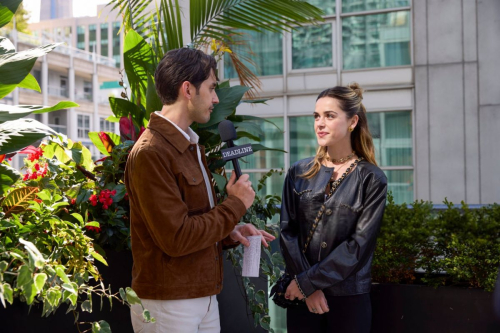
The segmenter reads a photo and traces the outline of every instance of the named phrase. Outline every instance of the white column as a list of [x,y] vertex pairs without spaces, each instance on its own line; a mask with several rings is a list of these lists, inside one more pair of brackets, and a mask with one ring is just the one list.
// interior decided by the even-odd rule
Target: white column
[[92,78],[92,95],[94,107],[93,126],[93,131],[98,131],[100,130],[99,125],[100,127],[99,110],[98,100],[99,84],[97,70],[97,58],[95,53],[94,52],[93,66],[94,68]]
[[[48,101],[48,69],[48,64],[47,55],[44,55],[42,59],[41,74],[42,88],[41,86],[43,101],[42,105],[43,104],[44,106],[48,106],[49,102]],[[48,122],[48,113],[42,113],[42,123],[46,124],[47,126]]]
[[[67,137],[76,142],[77,138],[77,117],[76,112],[74,108],[67,109]],[[69,101],[75,101],[75,76],[74,65],[73,50],[70,44],[70,63],[68,71],[69,97]],[[69,40],[72,40],[71,36]]]
[[[17,53],[18,45],[18,36],[16,27],[16,23],[15,14],[14,16],[14,21],[13,19],[14,28],[12,31],[12,35],[13,43],[16,51]],[[12,93],[13,101],[13,105],[19,105],[19,88],[15,88]]]

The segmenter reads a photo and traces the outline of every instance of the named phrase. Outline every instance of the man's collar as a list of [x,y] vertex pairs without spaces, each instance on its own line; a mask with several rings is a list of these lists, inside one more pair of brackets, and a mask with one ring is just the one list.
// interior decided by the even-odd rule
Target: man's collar
[[150,117],[150,121],[147,127],[151,130],[157,131],[159,134],[163,136],[165,140],[169,141],[181,154],[189,147],[191,143],[186,138],[172,123],[163,118],[159,115],[153,112]]

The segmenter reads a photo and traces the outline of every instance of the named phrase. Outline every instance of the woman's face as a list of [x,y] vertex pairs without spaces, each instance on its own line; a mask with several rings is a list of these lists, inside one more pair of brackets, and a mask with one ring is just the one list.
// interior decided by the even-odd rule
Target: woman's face
[[337,100],[330,97],[322,97],[316,103],[315,112],[313,113],[315,121],[314,123],[314,127],[319,146],[331,146],[339,144],[350,144],[350,136],[349,127],[355,126],[353,119],[348,119],[346,113],[341,109]]

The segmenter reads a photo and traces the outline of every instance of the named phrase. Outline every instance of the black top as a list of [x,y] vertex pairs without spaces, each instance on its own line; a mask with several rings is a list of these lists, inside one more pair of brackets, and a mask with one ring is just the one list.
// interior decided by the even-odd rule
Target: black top
[[[281,231],[280,243],[287,270],[291,275],[296,275],[301,289],[308,296],[317,290],[322,290],[326,294],[338,296],[362,294],[370,292],[371,280],[371,264],[377,236],[379,232],[386,201],[387,179],[384,173],[376,166],[362,159],[328,199],[325,198],[325,191],[334,169],[322,166],[319,172],[311,179],[299,177],[310,168],[313,157],[296,162],[287,173],[283,190],[280,227]],[[305,243],[320,209],[324,211],[318,222],[306,251],[303,253]]]

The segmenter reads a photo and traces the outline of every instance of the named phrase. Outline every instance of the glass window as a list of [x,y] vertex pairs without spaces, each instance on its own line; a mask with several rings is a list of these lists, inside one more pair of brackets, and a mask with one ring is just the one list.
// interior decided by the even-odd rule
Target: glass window
[[383,167],[388,166],[413,166],[412,155],[413,149],[411,111],[402,111],[400,112],[383,112],[367,113],[370,130],[372,134],[375,150],[376,159],[378,164]]
[[311,116],[291,117],[289,121],[290,143],[290,165],[302,159],[314,156],[318,146],[316,136],[314,130],[314,119],[311,111]]
[[332,56],[333,52],[332,33],[332,25],[329,23],[313,26],[299,27],[292,32],[292,69],[300,69],[326,67],[331,67],[333,63]]
[[85,50],[85,26],[77,26],[77,48],[83,50]]
[[81,115],[80,113],[77,118],[77,132],[78,138],[88,138],[88,135],[90,131],[90,116],[86,115]]
[[326,15],[334,15],[335,13],[335,6],[336,0],[307,0],[305,1],[323,10],[325,16]]
[[[270,121],[274,123],[274,125],[267,122],[251,122],[251,125],[246,125],[244,131],[260,137],[261,141],[257,142],[244,137],[235,141],[235,145],[241,145],[251,143],[257,143],[269,148],[284,149],[284,135],[282,131],[283,127],[283,118],[279,117],[280,118],[266,118]],[[280,169],[284,167],[284,157],[286,153],[266,150],[258,151],[251,155],[244,157],[239,160],[241,170],[248,169]],[[232,169],[232,163],[226,163],[226,169]],[[259,135],[257,132],[259,127],[263,133]],[[251,130],[254,126],[257,130]],[[239,132],[239,128],[237,128],[237,132]]]
[[115,123],[108,121],[105,118],[101,117],[100,120],[100,131],[111,132],[115,133]]
[[108,23],[101,23],[100,26],[100,32],[101,46],[101,50],[100,54],[103,56],[108,57]]
[[[236,43],[241,42],[242,44],[233,46],[234,51],[239,55],[241,61],[253,72],[259,76],[274,75],[280,75],[283,73],[282,66],[282,34],[268,31],[259,32],[249,31],[241,32],[242,36],[233,36]],[[230,55],[226,53],[224,56],[224,78],[237,78],[238,76],[230,59]]]
[[342,11],[343,13],[363,11],[376,10],[391,8],[406,7],[410,7],[410,0],[342,0]]
[[413,170],[385,170],[388,182],[388,192],[391,191],[394,198],[395,203],[400,204],[405,203],[410,204],[414,201],[413,192]]
[[89,52],[95,52],[96,50],[96,26],[94,23],[93,25],[89,25]]
[[120,22],[113,22],[112,27],[112,44],[113,50],[112,48],[113,59],[115,60],[117,69],[118,68],[120,68],[121,55],[120,54],[120,33],[119,35],[120,27]]
[[92,95],[92,82],[88,81],[84,81],[84,99],[91,101],[93,100]]
[[370,15],[346,17],[342,21],[343,59],[344,69],[353,69],[410,65],[411,63],[410,42],[411,38],[410,19],[409,11],[398,12]]

